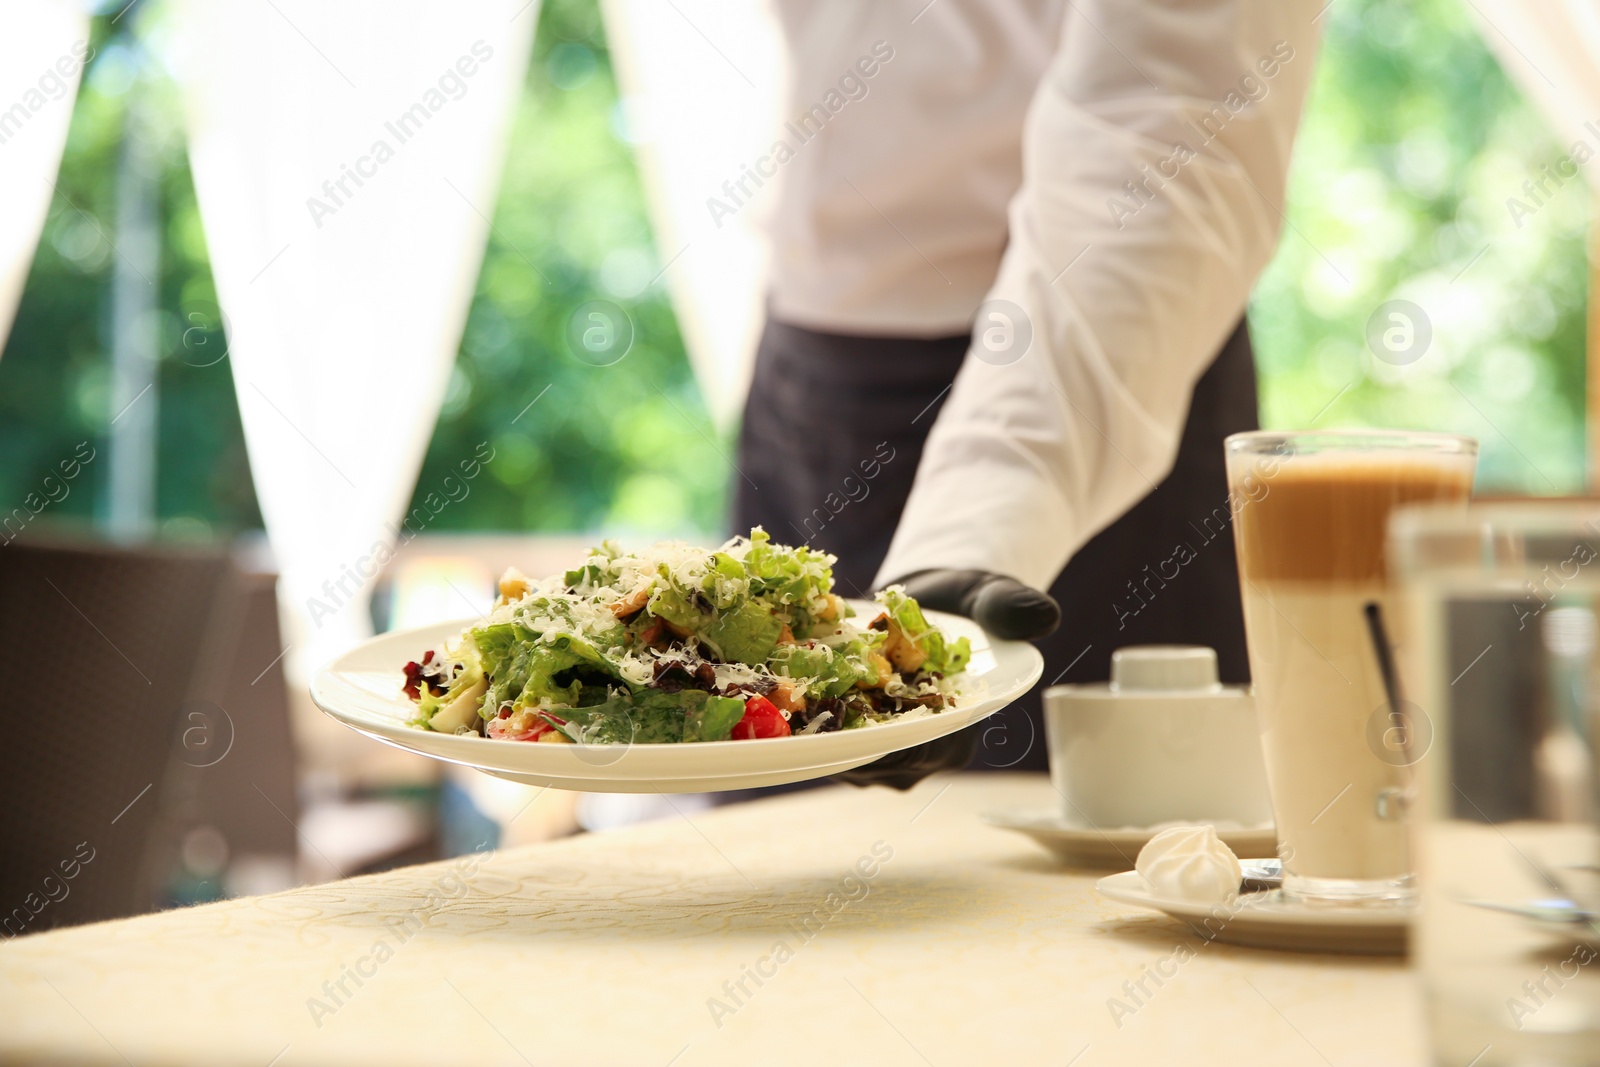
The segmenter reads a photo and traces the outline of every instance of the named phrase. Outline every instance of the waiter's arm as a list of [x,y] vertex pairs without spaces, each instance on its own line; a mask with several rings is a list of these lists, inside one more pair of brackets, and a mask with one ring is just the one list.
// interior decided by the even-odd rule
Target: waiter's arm
[[[966,568],[1012,576],[1045,589],[1079,547],[1153,489],[1172,467],[1195,381],[1238,321],[1254,282],[1276,246],[1291,149],[1313,65],[1322,0],[1076,0],[1069,9],[1058,54],[1034,98],[1024,134],[1024,180],[1010,207],[1010,242],[994,287],[974,326],[974,343],[929,439],[910,499],[879,577],[882,582],[934,568]],[[983,334],[1007,324],[984,313],[1000,300],[1019,308],[1033,334],[1026,353],[1011,363],[999,333],[999,353],[984,346]]]

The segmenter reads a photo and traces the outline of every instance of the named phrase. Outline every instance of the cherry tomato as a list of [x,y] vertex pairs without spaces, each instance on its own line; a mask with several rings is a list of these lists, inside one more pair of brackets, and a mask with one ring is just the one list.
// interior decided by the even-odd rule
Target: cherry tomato
[[746,700],[744,717],[733,727],[731,738],[737,740],[783,737],[791,735],[790,725],[782,712],[771,702],[758,694]]

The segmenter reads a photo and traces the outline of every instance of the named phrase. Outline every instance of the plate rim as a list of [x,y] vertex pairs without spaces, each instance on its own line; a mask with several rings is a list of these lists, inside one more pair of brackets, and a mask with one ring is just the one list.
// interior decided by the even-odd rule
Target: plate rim
[[[979,813],[979,817],[991,826],[1033,836],[1038,835],[1069,842],[1108,841],[1125,844],[1148,838],[1161,830],[1153,828],[1124,828],[1106,829],[1065,824],[1065,817],[1061,817],[1062,825],[1054,826],[1046,825],[1043,808],[1036,813],[1037,822],[1024,821],[1029,817],[1019,812],[988,810]],[[1275,840],[1277,835],[1275,823],[1264,826],[1217,829],[1219,837],[1258,840],[1270,837]],[[1193,825],[1211,825],[1209,820],[1194,820]]]

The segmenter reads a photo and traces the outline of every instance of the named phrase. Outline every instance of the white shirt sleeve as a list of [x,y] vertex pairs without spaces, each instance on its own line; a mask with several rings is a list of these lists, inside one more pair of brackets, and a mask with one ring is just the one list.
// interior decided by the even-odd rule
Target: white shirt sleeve
[[1317,16],[1324,0],[1077,0],[1068,12],[1057,56],[1035,95],[1024,132],[1023,185],[1010,205],[1010,241],[996,282],[974,323],[974,343],[931,434],[907,505],[878,581],[933,567],[981,567],[1046,589],[1078,548],[1153,489],[1172,467],[1194,384],[1243,313],[1251,287],[1277,245],[1290,154],[1318,44]]

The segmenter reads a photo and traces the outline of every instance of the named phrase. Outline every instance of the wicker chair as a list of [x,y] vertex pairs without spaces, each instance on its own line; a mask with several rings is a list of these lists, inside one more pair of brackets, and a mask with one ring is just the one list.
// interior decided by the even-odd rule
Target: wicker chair
[[0,546],[0,647],[15,657],[5,714],[10,726],[0,748],[0,920],[5,936],[145,912],[171,903],[179,839],[199,822],[219,827],[224,839],[257,851],[293,850],[294,793],[281,674],[263,671],[278,653],[270,580],[244,574],[225,552],[22,543]]

